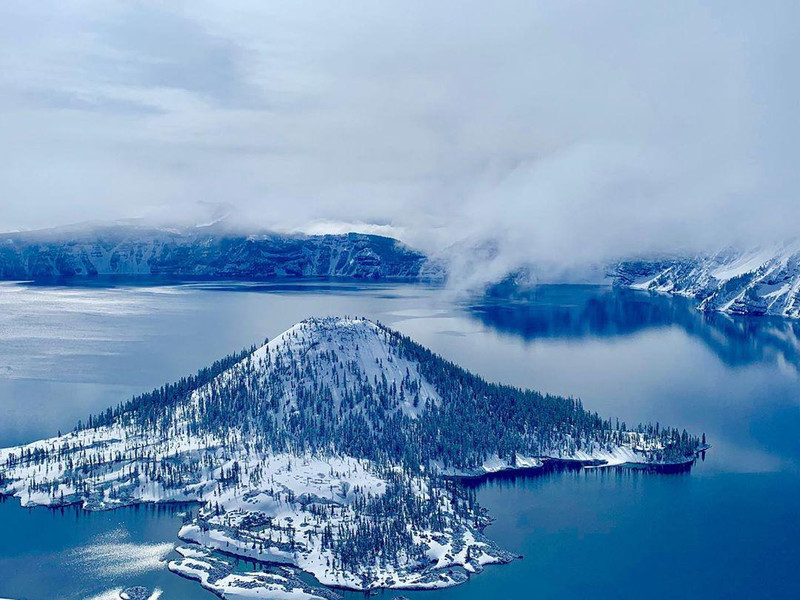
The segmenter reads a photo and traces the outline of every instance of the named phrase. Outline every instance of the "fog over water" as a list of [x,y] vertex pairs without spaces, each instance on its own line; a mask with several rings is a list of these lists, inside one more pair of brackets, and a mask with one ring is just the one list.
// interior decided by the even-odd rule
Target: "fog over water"
[[431,253],[459,241],[494,240],[500,270],[531,260],[579,266],[622,254],[780,240],[798,234],[797,109],[800,85],[794,71],[800,44],[796,31],[800,10],[798,3],[542,2],[405,2],[401,4],[297,2],[290,3],[236,2],[121,3],[90,0],[26,2],[12,0],[0,6],[0,133],[6,143],[0,167],[0,231],[45,227],[86,220],[144,217],[150,222],[203,222],[214,204],[231,208],[232,222],[251,227],[321,232],[353,229],[391,233]]

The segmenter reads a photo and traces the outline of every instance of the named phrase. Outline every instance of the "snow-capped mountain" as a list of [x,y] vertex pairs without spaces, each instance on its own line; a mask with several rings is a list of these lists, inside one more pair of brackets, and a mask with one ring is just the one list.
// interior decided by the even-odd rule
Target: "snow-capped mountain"
[[718,311],[732,314],[771,315],[800,318],[800,242],[776,246],[758,248],[750,251],[726,250],[715,254],[651,260],[631,260],[620,262],[612,268],[615,284],[630,288],[675,294],[696,299],[700,310],[711,312]]
[[216,278],[261,279],[281,277],[349,277],[367,279],[395,278],[415,279],[423,275],[427,260],[424,255],[391,238],[367,234],[319,235],[310,236],[269,233],[246,235],[229,230],[218,224],[202,227],[173,229],[114,224],[107,226],[67,228],[0,235],[0,280],[107,275],[157,275],[188,278]]
[[235,597],[243,589],[284,590],[286,597],[329,598],[330,591],[295,587],[296,578],[286,574],[241,573],[217,551],[258,561],[288,565],[313,573],[322,584],[362,590],[378,588],[434,588],[458,584],[487,564],[506,562],[514,558],[482,535],[488,518],[471,495],[448,479],[515,469],[540,468],[552,458],[601,465],[636,463],[653,466],[689,465],[706,445],[685,432],[648,425],[630,429],[586,411],[578,401],[485,382],[390,329],[365,319],[331,318],[305,320],[263,346],[224,359],[197,374],[138,397],[91,418],[69,434],[0,451],[0,493],[19,497],[24,505],[62,505],[75,502],[95,511],[144,502],[197,501],[203,506],[181,529],[180,538],[195,545],[180,548],[182,559],[170,563],[171,570],[196,580],[222,597]]

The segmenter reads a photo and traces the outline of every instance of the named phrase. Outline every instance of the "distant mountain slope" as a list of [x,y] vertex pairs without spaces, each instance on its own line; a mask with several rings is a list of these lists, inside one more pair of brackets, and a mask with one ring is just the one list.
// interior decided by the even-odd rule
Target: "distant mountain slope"
[[288,277],[349,277],[365,279],[418,279],[422,274],[427,261],[424,255],[391,238],[367,234],[318,235],[312,236],[269,233],[256,235],[243,235],[213,227],[201,227],[174,230],[115,225],[97,228],[75,229],[62,228],[53,230],[0,235],[0,279],[10,280],[107,275],[161,275],[175,277],[257,279]]
[[800,319],[800,242],[780,246],[744,251],[727,250],[716,254],[651,260],[630,260],[621,262],[613,267],[615,284],[635,289],[648,290],[690,297],[697,300],[699,309],[710,312],[717,311],[733,314],[756,315],[774,315]]
[[288,564],[313,573],[321,583],[354,589],[443,587],[460,583],[487,564],[506,562],[513,558],[481,534],[488,518],[467,491],[453,484],[449,477],[478,476],[505,470],[539,468],[552,458],[606,466],[633,463],[660,468],[690,465],[704,446],[698,438],[677,430],[648,425],[629,428],[585,410],[579,401],[488,383],[390,329],[364,319],[326,318],[305,320],[263,346],[227,358],[196,374],[107,410],[66,435],[0,451],[0,493],[17,496],[26,505],[62,505],[75,502],[96,510],[145,502],[200,501],[204,507],[181,528],[180,537],[204,548],[184,548],[170,568],[224,597],[236,597],[237,588],[290,588],[292,581],[239,574],[213,550],[246,558]]

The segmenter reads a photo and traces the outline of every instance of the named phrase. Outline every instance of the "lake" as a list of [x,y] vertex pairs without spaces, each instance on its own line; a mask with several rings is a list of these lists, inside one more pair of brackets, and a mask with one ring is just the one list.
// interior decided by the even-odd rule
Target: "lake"
[[[71,429],[78,419],[195,370],[226,354],[274,336],[305,317],[333,314],[367,316],[390,326],[488,379],[581,398],[587,408],[627,422],[654,421],[706,435],[713,448],[688,474],[656,474],[635,470],[557,470],[533,476],[498,477],[479,484],[478,499],[496,519],[486,535],[525,558],[504,566],[492,566],[460,587],[434,592],[401,592],[405,597],[448,600],[543,597],[605,598],[638,591],[651,598],[698,597],[711,598],[796,597],[800,576],[800,323],[778,319],[699,314],[689,301],[596,286],[542,286],[523,297],[464,297],[423,285],[308,282],[245,284],[220,283],[141,285],[111,280],[80,287],[0,283],[0,446],[15,445]],[[129,508],[105,513],[21,508],[15,498],[0,502],[0,598],[112,598],[120,587],[139,584],[162,591],[162,598],[214,598],[197,585],[166,571],[184,508]]]

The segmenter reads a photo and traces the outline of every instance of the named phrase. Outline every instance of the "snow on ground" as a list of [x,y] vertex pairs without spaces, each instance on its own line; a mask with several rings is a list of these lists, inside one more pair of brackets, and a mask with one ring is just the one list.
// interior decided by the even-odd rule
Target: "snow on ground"
[[213,555],[208,551],[178,546],[177,551],[183,558],[171,561],[168,566],[169,570],[179,575],[199,582],[201,586],[221,597],[230,600],[249,598],[260,598],[274,600],[332,600],[339,597],[337,593],[320,588],[315,588],[305,583],[288,570],[283,570],[279,573],[271,571],[234,573],[234,566],[230,561]]
[[[430,382],[421,377],[417,364],[397,355],[389,344],[390,334],[371,321],[357,318],[316,319],[312,328],[305,321],[297,324],[256,351],[253,356],[257,360],[264,360],[269,356],[298,356],[306,353],[316,357],[332,353],[336,354],[340,364],[357,363],[364,376],[371,381],[375,378],[380,381],[383,376],[389,381],[399,382],[406,378],[420,383],[420,401],[415,408],[410,395],[401,406],[402,413],[412,417],[418,416],[428,399],[435,403],[440,403],[440,397]],[[332,372],[322,372],[322,381],[331,387],[336,405],[341,401],[342,388]]]
[[782,251],[780,247],[775,246],[761,248],[735,256],[732,260],[728,260],[717,266],[710,269],[711,276],[721,281],[727,281],[734,278],[754,271],[775,260],[776,256],[780,256]]

